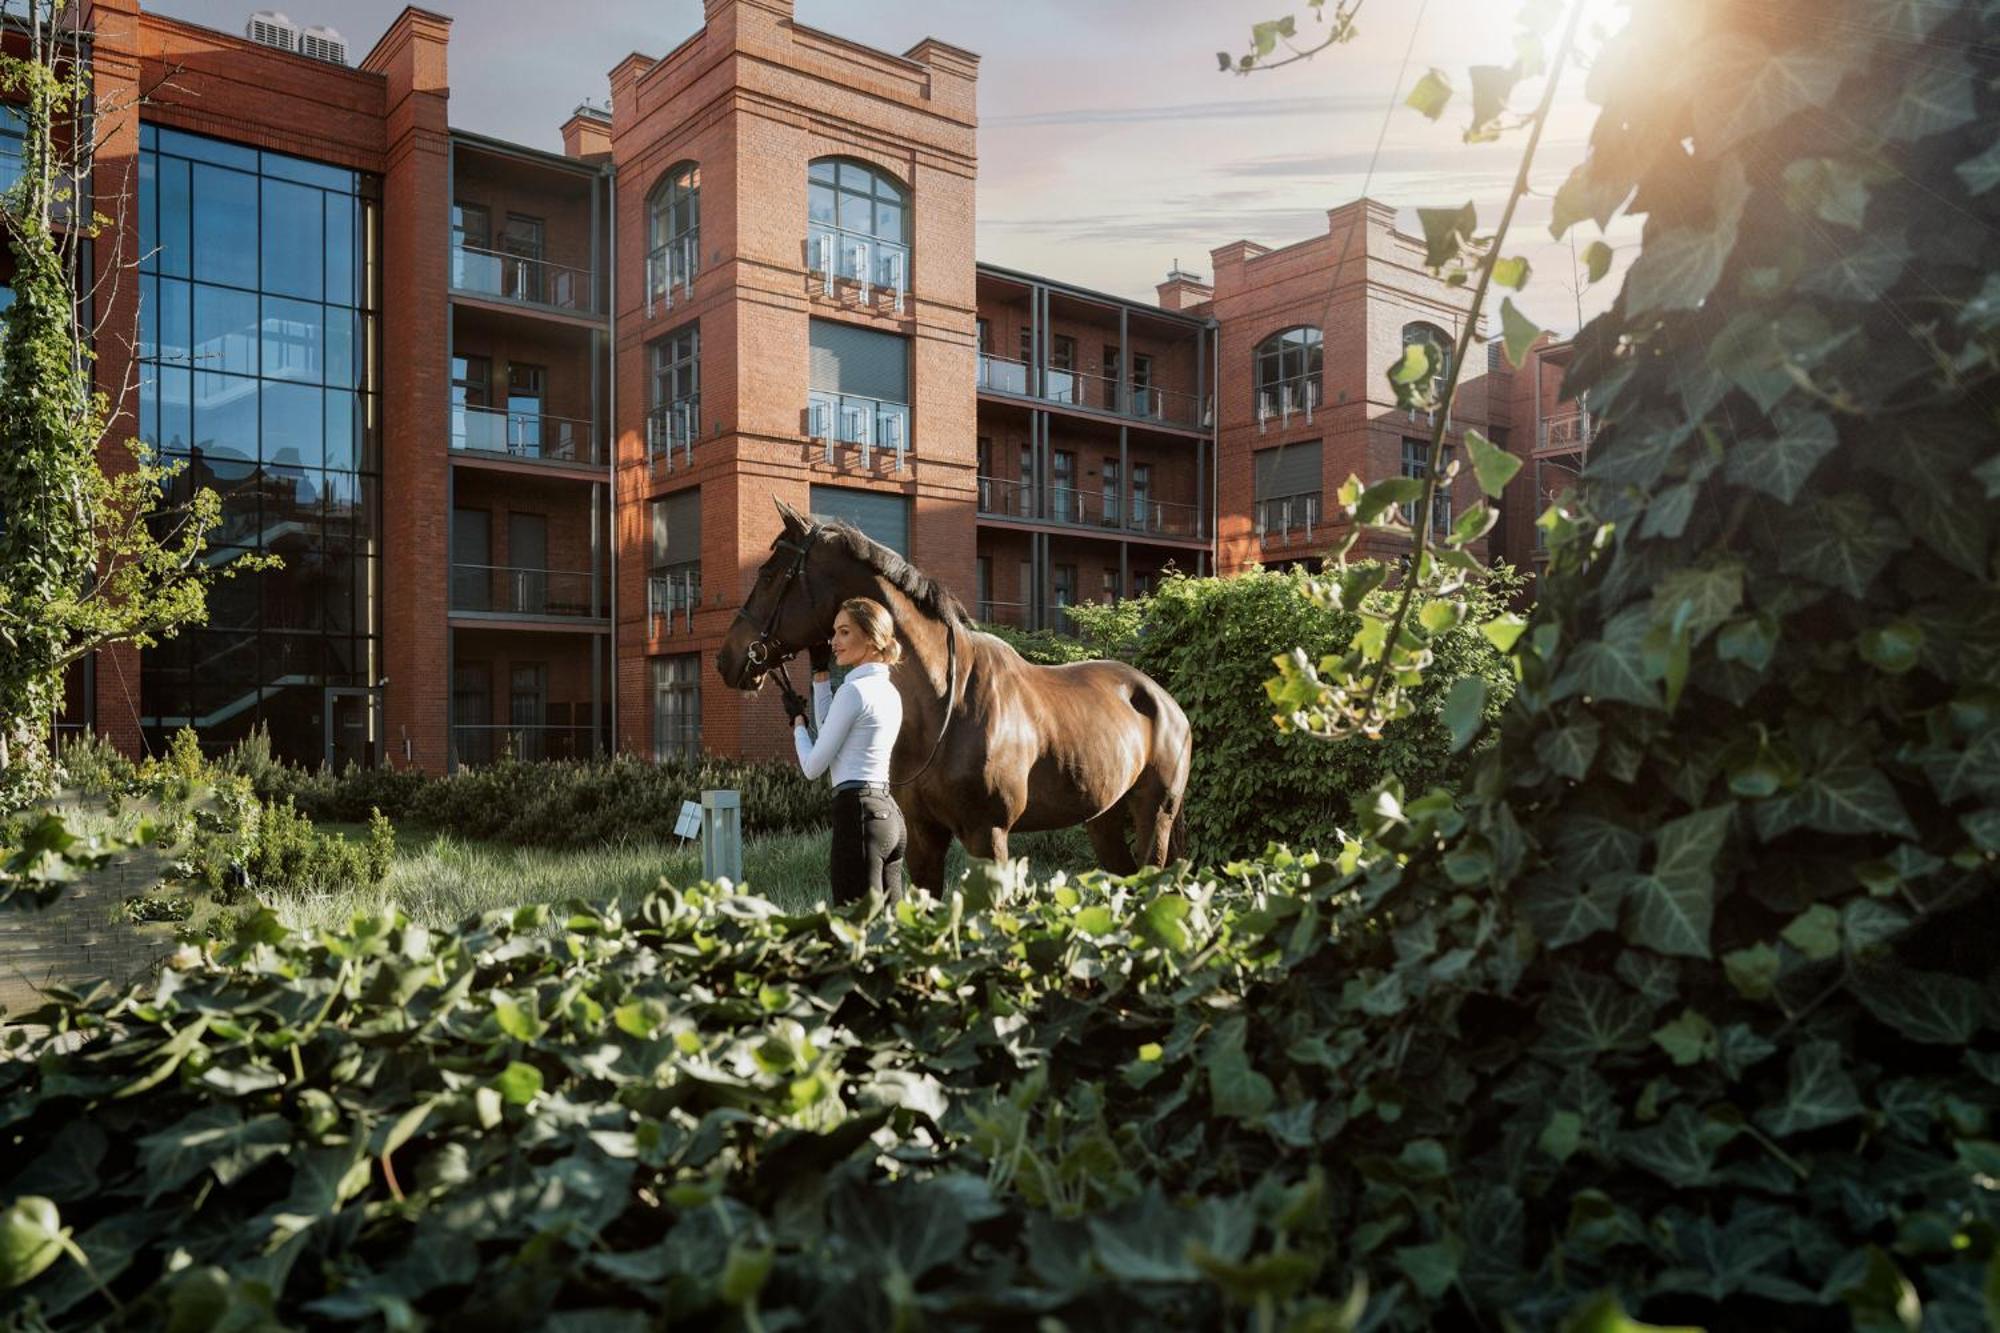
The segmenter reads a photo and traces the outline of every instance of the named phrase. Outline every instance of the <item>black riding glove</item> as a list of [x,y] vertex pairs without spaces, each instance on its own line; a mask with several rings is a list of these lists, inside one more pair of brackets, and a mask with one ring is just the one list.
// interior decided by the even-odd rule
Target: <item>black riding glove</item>
[[832,663],[832,650],[830,641],[809,646],[807,651],[812,670],[815,674],[830,672]]
[[794,726],[809,721],[809,707],[805,699],[794,690],[786,688],[780,691],[780,698],[790,724]]

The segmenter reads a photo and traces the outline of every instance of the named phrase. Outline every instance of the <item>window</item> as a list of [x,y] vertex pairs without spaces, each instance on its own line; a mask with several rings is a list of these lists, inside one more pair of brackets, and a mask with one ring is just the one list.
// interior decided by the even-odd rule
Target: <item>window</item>
[[1261,540],[1269,543],[1311,538],[1319,527],[1322,492],[1322,442],[1314,440],[1258,450],[1253,454],[1254,526]]
[[856,283],[867,300],[877,288],[891,292],[899,311],[909,282],[910,249],[908,196],[903,186],[882,170],[848,159],[825,158],[810,163],[808,170],[808,241],[810,269],[823,275],[825,293],[832,295],[836,278]]
[[990,354],[992,329],[990,320],[982,317],[976,319],[977,337],[977,348],[980,355],[985,356]]
[[657,299],[671,305],[676,291],[690,292],[699,261],[699,165],[689,160],[671,167],[648,197],[648,242],[647,293],[649,305]]
[[698,486],[666,495],[650,504],[651,540],[648,592],[649,632],[656,635],[691,628],[693,612],[699,607],[701,583],[701,500]]
[[1102,577],[1101,600],[1107,603],[1115,601],[1118,595],[1118,580],[1117,569],[1110,567],[1104,567],[1101,572]]
[[[217,582],[208,623],[141,654],[139,692],[145,741],[158,747],[178,725],[193,725],[205,746],[224,748],[262,724],[277,754],[316,767],[329,754],[326,690],[370,687],[380,678],[379,465],[375,448],[377,372],[371,356],[377,303],[365,256],[375,252],[380,182],[354,171],[141,123],[134,209],[140,237],[136,432],[182,468],[166,499],[181,504],[200,486],[217,491],[222,513],[207,560],[225,566],[250,552],[277,554],[284,566]],[[471,364],[452,364],[453,429],[479,390]]]
[[809,489],[811,512],[825,518],[847,522],[877,542],[909,559],[909,498],[901,494],[853,488],[815,485]]
[[483,662],[460,662],[453,668],[453,694],[452,698],[453,744],[457,762],[462,765],[491,763],[493,756],[493,738],[490,664]]
[[649,412],[647,422],[648,450],[656,465],[672,466],[674,450],[679,449],[690,464],[692,447],[700,432],[699,369],[699,324],[694,322],[672,332],[650,344]]
[[1402,346],[1422,345],[1427,349],[1431,371],[1429,394],[1431,401],[1441,403],[1450,372],[1453,344],[1450,335],[1436,325],[1423,322],[1414,322],[1405,325],[1402,332]]
[[651,658],[653,694],[653,756],[656,761],[697,758],[701,752],[700,705],[700,654],[679,654]]
[[827,441],[829,455],[835,443],[862,445],[865,457],[876,447],[895,450],[898,468],[910,441],[909,400],[909,343],[905,337],[818,318],[809,322],[809,436]]
[[[1077,567],[1070,564],[1056,564],[1051,567],[1052,583],[1052,605],[1057,608],[1067,608],[1075,603],[1077,584]],[[1067,616],[1058,617],[1058,624],[1067,624]]]
[[976,560],[976,587],[978,607],[977,618],[982,622],[992,620],[991,608],[993,595],[992,582],[992,561],[990,556],[978,556]]
[[1105,526],[1118,526],[1122,521],[1122,496],[1120,490],[1121,477],[1119,460],[1115,457],[1105,457],[1102,461],[1102,521]]
[[1255,353],[1258,419],[1261,424],[1274,418],[1287,423],[1293,415],[1303,415],[1309,421],[1312,410],[1322,402],[1322,334],[1318,328],[1299,326],[1272,335],[1260,343]]
[[452,212],[453,243],[455,247],[471,247],[483,250],[491,248],[491,222],[490,211],[483,205],[464,203],[455,203]]
[[508,368],[509,392],[507,407],[507,448],[510,453],[538,456],[542,453],[546,381],[546,370],[541,366],[511,362]]
[[500,249],[506,257],[503,262],[501,294],[510,298],[537,303],[547,303],[550,299],[544,255],[544,222],[541,218],[510,213],[503,227],[500,240]]
[[1149,596],[1155,591],[1157,584],[1157,574],[1153,571],[1134,571],[1132,575],[1132,596]]
[[1014,515],[1026,517],[1033,515],[1035,508],[1033,498],[1034,478],[1036,469],[1033,446],[1023,444],[1019,451],[1019,466]]
[[1051,454],[1050,516],[1055,522],[1068,522],[1081,517],[1080,506],[1076,503],[1075,478],[1075,455],[1072,451],[1054,450]]
[[1024,323],[1019,329],[1019,344],[1020,358],[1022,362],[1032,364],[1035,360],[1034,330],[1028,325]]
[[514,758],[537,761],[546,757],[547,668],[544,664],[515,662],[510,667],[510,747]]
[[[1427,474],[1429,444],[1427,440],[1405,437],[1402,442],[1402,475],[1408,478],[1423,479]],[[1435,533],[1447,532],[1451,524],[1451,483],[1446,479],[1438,488],[1432,513],[1432,528]],[[1416,504],[1412,502],[1400,507],[1405,524],[1414,525],[1416,517]],[[1446,444],[1443,451],[1443,464],[1448,473],[1452,460],[1452,447]]]
[[1142,530],[1150,528],[1157,531],[1160,525],[1160,511],[1150,502],[1152,464],[1138,463],[1132,465],[1131,498],[1132,527]]
[[1084,401],[1080,377],[1075,373],[1077,362],[1077,345],[1074,336],[1057,334],[1052,336],[1049,368],[1046,378],[1044,396],[1055,401],[1079,405]]

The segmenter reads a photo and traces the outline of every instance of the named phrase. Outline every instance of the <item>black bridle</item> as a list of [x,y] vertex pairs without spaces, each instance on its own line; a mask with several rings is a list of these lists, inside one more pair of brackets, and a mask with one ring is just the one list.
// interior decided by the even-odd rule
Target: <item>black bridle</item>
[[[789,531],[773,543],[773,550],[792,550],[794,558],[773,593],[771,609],[753,642],[745,649],[748,664],[766,673],[775,671],[786,695],[798,698],[783,665],[797,654],[798,648],[788,648],[773,638],[773,631],[787,593],[794,582],[803,582],[808,558],[821,526],[813,523],[796,542],[789,539]],[[946,624],[948,652],[948,695],[945,715],[939,734],[922,766],[908,778],[890,783],[892,787],[908,786],[929,769],[940,751],[955,713],[959,689],[955,627],[948,618]],[[745,607],[738,610],[737,619],[756,624]]]

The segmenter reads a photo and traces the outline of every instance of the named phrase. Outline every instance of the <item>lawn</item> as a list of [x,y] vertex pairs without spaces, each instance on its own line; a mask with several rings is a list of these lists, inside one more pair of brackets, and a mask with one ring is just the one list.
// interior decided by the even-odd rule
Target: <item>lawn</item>
[[[434,928],[446,927],[485,910],[577,898],[599,903],[638,896],[661,881],[685,885],[700,880],[700,851],[695,841],[632,842],[586,851],[527,848],[463,839],[435,830],[397,829],[398,854],[389,875],[381,885],[312,895],[265,885],[260,894],[288,925],[305,928],[344,925],[356,911],[393,901],[418,922]],[[790,910],[804,910],[825,893],[828,835],[823,832],[749,838],[744,849],[746,885]],[[1063,871],[1072,874],[1095,866],[1086,834],[1081,828],[1016,837],[1012,851],[1028,858],[1038,879]],[[318,827],[356,840],[366,838],[365,825],[329,823]],[[967,863],[963,851],[954,844],[947,865],[947,882],[956,881]]]

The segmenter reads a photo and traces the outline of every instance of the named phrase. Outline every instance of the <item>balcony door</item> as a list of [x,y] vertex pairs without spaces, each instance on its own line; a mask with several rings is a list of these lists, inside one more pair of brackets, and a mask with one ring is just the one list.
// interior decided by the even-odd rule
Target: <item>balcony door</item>
[[548,587],[547,522],[545,515],[515,512],[508,515],[508,556],[510,583],[513,594],[513,605],[509,608],[518,614],[539,615],[548,613],[549,591]]
[[452,586],[451,609],[463,611],[486,611],[491,609],[492,570],[491,565],[491,514],[485,509],[456,508],[452,514]]
[[1079,507],[1074,503],[1075,457],[1072,451],[1057,450],[1051,452],[1051,472],[1050,517],[1057,522],[1070,522],[1075,518]]
[[511,362],[508,367],[507,449],[510,454],[532,457],[544,456],[542,436],[546,372],[542,366]]
[[460,662],[454,667],[452,700],[453,750],[457,764],[480,764],[492,762],[492,741],[491,668],[486,662]]
[[493,291],[497,275],[491,271],[494,262],[490,253],[492,240],[490,211],[482,205],[458,203],[452,209],[453,272],[452,285],[458,288],[479,291]]
[[1102,461],[1102,522],[1105,527],[1117,527],[1122,521],[1121,473],[1119,460],[1114,457],[1105,457]]
[[511,298],[543,304],[551,302],[544,275],[545,224],[541,218],[509,213],[502,228],[500,249],[505,257],[503,294]]
[[499,443],[491,438],[491,418],[485,410],[490,404],[490,362],[485,356],[454,356],[452,360],[451,425],[453,443],[457,448],[497,450]]
[[1160,516],[1152,505],[1150,496],[1152,465],[1140,463],[1132,465],[1131,492],[1132,521],[1134,527],[1143,530],[1151,529],[1157,531],[1160,525]]
[[509,720],[512,731],[514,757],[525,760],[540,760],[546,757],[544,728],[547,708],[547,672],[544,664],[515,662],[510,669],[510,703]]

